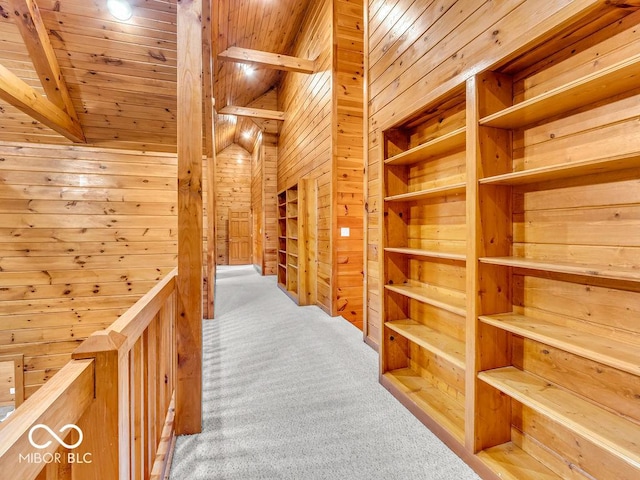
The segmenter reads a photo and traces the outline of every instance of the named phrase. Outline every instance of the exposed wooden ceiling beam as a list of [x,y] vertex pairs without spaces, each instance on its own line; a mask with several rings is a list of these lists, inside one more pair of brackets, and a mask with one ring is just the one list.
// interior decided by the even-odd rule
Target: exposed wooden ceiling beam
[[29,85],[14,74],[5,67],[0,64],[0,97],[4,100],[33,118],[56,131],[74,142],[86,142],[82,129],[78,121],[69,116],[68,113],[57,106],[47,98],[41,95]]
[[28,51],[48,99],[64,111],[72,118],[77,121],[78,118],[52,46],[45,26],[35,0],[8,0],[9,5],[15,16],[16,24],[23,38]]
[[228,115],[232,115],[256,118],[284,121],[284,112],[278,111],[236,106],[225,106],[218,112],[221,114]]
[[231,47],[217,55],[219,60],[228,61],[253,65],[274,69],[295,72],[311,74],[315,72],[315,62],[311,60],[278,54],[255,50],[237,47]]

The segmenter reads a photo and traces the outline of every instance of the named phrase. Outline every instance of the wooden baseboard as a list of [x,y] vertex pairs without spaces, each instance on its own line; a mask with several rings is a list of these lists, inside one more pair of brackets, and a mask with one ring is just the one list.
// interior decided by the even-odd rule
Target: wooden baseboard
[[369,338],[368,336],[364,335],[363,334],[363,339],[364,343],[371,347],[373,350],[379,353],[379,345]]

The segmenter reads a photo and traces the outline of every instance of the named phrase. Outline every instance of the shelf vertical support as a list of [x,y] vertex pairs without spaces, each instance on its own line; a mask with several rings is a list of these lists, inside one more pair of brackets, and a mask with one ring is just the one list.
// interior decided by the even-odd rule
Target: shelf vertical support
[[488,268],[477,260],[481,257],[511,250],[511,192],[509,187],[492,187],[480,186],[478,182],[480,178],[511,167],[511,132],[479,126],[479,119],[488,111],[503,108],[505,102],[511,102],[512,81],[489,72],[467,80],[467,140],[467,304],[466,353],[467,362],[466,377],[466,448],[474,452],[510,441],[511,409],[511,400],[477,378],[477,372],[511,364],[510,334],[495,328],[491,328],[479,322],[478,315],[502,312],[511,310],[510,273],[509,268]]

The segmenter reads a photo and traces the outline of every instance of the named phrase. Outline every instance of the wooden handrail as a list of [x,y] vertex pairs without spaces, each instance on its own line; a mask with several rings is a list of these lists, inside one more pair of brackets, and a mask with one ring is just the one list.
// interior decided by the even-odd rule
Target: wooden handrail
[[151,321],[161,308],[168,297],[175,289],[175,279],[177,275],[177,268],[175,268],[165,276],[165,277],[106,329],[106,331],[115,331],[124,335],[127,337],[126,349],[130,350],[133,345],[140,337]]
[[34,479],[42,469],[42,464],[32,455],[53,455],[61,445],[53,440],[47,447],[40,449],[30,444],[29,435],[33,429],[33,440],[38,445],[43,445],[53,438],[42,428],[33,428],[40,425],[45,425],[62,438],[66,438],[67,434],[60,434],[60,429],[67,424],[76,424],[88,408],[94,398],[94,360],[70,361],[40,389],[31,396],[6,420],[0,424],[0,472],[10,472],[11,478],[24,479]]
[[[90,458],[92,462],[62,461],[71,464],[68,478],[99,479],[148,478],[163,437],[166,443],[161,448],[160,463],[167,457],[166,437],[173,437],[173,409],[170,404],[174,392],[175,358],[176,269],[174,269],[112,324],[107,329],[94,332],[72,353],[72,359],[50,380],[18,408],[12,416],[0,425],[0,472],[10,472],[15,479],[34,480],[48,463],[43,455],[73,455],[77,458]],[[69,450],[63,450],[54,435],[68,445],[76,441],[79,434],[69,432],[62,427],[71,424],[83,434],[82,441]],[[171,420],[168,428],[162,429],[166,419]],[[45,448],[35,448],[52,440]],[[33,428],[33,444],[29,438]],[[38,427],[40,423],[48,428]]]

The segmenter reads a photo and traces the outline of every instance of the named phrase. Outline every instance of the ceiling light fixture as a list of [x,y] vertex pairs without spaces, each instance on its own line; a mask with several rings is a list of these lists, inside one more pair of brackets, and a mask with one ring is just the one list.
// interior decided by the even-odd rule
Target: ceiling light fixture
[[246,140],[249,140],[251,138],[251,134],[247,131],[246,131],[242,133],[242,137]]
[[250,77],[251,76],[252,76],[255,70],[254,70],[253,66],[246,64],[245,63],[242,67],[245,75]]
[[125,0],[107,0],[107,8],[111,15],[117,19],[121,21],[127,21],[131,18],[133,14],[133,10],[130,4]]

